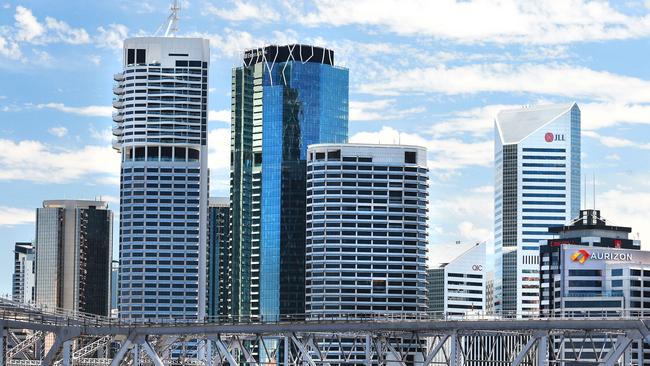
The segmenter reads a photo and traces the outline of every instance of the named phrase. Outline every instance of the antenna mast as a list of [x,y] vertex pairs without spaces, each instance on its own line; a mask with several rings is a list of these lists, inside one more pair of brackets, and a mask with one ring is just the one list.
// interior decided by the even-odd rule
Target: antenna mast
[[159,36],[164,29],[164,34],[161,35],[164,37],[175,37],[178,30],[178,24],[179,14],[181,9],[180,0],[173,0],[170,6],[170,13],[166,20],[160,25],[154,34],[154,36]]

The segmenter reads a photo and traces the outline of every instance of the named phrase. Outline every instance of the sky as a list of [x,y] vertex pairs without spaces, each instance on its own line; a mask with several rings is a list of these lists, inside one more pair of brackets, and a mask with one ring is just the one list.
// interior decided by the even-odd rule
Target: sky
[[[241,64],[243,50],[269,44],[304,43],[327,47],[335,51],[335,63],[350,70],[350,141],[413,144],[427,146],[430,174],[430,261],[435,262],[444,244],[490,240],[493,235],[493,174],[494,117],[499,110],[533,104],[577,102],[582,110],[582,167],[590,182],[586,208],[592,208],[594,200],[605,218],[615,225],[631,226],[645,249],[650,249],[650,12],[650,1],[524,0],[342,0],[214,1],[184,0],[177,35],[209,38],[211,46],[209,141],[212,197],[228,194],[228,171],[231,69]],[[152,35],[166,19],[170,2],[166,0],[40,1],[0,0],[0,294],[10,293],[14,242],[34,240],[35,209],[46,199],[105,199],[119,218],[119,155],[110,147],[113,74],[120,71],[122,41],[125,37]],[[117,234],[113,249],[117,257]]]

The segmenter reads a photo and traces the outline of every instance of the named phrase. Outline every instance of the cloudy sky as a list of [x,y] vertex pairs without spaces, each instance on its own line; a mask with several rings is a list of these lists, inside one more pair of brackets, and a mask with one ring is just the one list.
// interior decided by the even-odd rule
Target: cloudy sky
[[[350,69],[350,137],[352,141],[419,144],[428,147],[431,172],[431,245],[484,240],[492,237],[493,151],[493,118],[499,109],[529,104],[577,101],[583,112],[583,171],[596,177],[596,205],[612,223],[631,226],[650,247],[650,1],[516,0],[419,0],[281,0],[270,2],[233,0],[213,1],[185,0],[179,34],[210,38],[211,46],[209,146],[212,196],[227,195],[229,136],[230,68],[240,64],[242,50],[271,43],[303,42],[334,48],[337,63]],[[120,70],[120,45],[125,36],[152,35],[167,16],[168,0],[41,1],[0,0],[0,251],[0,293],[9,293],[13,242],[34,240],[34,210],[45,199],[103,197],[118,211],[118,156],[110,147],[112,75]]]

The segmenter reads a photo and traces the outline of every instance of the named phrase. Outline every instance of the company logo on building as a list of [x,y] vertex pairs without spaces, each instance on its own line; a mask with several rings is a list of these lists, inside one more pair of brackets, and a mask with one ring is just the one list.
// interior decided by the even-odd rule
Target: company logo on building
[[591,253],[584,249],[580,249],[571,255],[571,260],[576,261],[582,264],[589,259],[594,260],[600,260],[623,261],[632,261],[632,257],[631,253],[606,252],[602,252],[596,251]]
[[591,257],[591,255],[587,250],[581,249],[577,251],[571,256],[572,261],[576,261],[582,264],[583,263],[589,258]]
[[549,143],[551,142],[558,141],[565,141],[565,137],[564,134],[555,134],[551,132],[547,132],[544,137],[545,141]]

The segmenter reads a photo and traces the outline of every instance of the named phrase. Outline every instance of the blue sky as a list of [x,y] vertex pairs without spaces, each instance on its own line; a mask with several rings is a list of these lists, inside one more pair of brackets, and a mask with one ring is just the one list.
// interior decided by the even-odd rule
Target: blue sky
[[[243,49],[273,43],[306,42],[335,49],[337,64],[350,68],[350,135],[352,141],[420,144],[428,147],[431,172],[431,258],[435,262],[436,244],[484,240],[492,238],[493,146],[493,118],[499,109],[529,104],[577,101],[583,112],[583,172],[596,175],[597,206],[612,223],[631,226],[650,250],[650,65],[650,1],[610,1],[562,0],[554,1],[350,0],[208,1],[184,1],[178,35],[203,36],[211,40],[212,61],[210,75],[210,137],[211,195],[227,195],[229,137],[230,69],[239,64]],[[112,75],[120,70],[120,46],[126,36],[151,35],[166,18],[169,1],[12,1],[0,0],[0,251],[0,293],[10,292],[13,242],[34,240],[34,210],[46,199],[103,197],[118,214],[118,156],[110,147]]]

